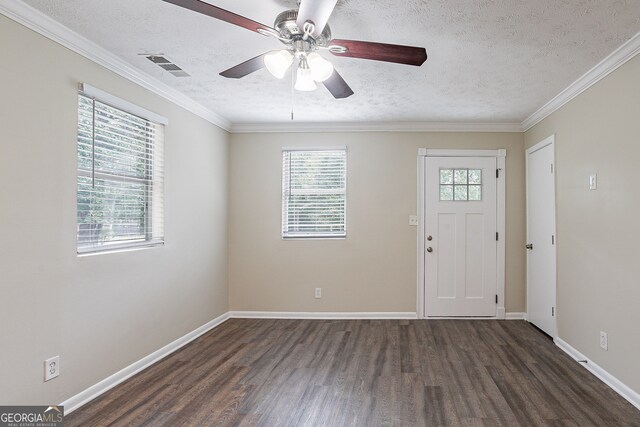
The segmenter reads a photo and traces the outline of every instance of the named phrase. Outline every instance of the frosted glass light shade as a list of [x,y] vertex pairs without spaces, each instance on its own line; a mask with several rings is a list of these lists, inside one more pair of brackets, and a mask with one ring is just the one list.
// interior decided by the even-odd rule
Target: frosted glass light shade
[[285,50],[281,50],[279,51],[273,51],[269,53],[264,56],[264,63],[268,71],[275,77],[279,79],[283,78],[293,61],[293,55],[289,51]]
[[299,91],[314,91],[317,87],[315,83],[310,68],[305,68],[301,66],[297,71],[297,76],[295,85],[295,89]]
[[314,80],[320,82],[327,80],[332,74],[334,70],[332,63],[325,59],[317,53],[313,52],[308,55],[307,59],[308,65],[311,71]]

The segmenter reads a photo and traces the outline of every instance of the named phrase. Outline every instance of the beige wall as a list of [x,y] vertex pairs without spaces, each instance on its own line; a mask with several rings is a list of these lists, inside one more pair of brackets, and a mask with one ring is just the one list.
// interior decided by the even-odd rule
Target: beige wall
[[[232,134],[230,176],[230,310],[271,311],[378,312],[416,312],[416,227],[408,226],[408,215],[417,213],[417,159],[418,147],[443,148],[507,149],[507,238],[506,307],[509,312],[522,312],[525,306],[524,267],[524,164],[523,135],[515,133],[379,133],[275,134]],[[347,240],[285,241],[281,239],[281,153],[282,146],[346,145],[348,150],[347,227]],[[323,299],[314,299],[314,287],[323,287]]]
[[[640,162],[640,55],[636,57],[530,130],[525,135],[526,147],[531,146],[552,134],[556,135],[557,237],[557,316],[559,337],[564,340],[636,391],[640,393],[640,369],[637,364],[640,353],[640,268],[638,244],[640,237],[640,223],[636,209],[640,209],[640,193],[638,189],[638,166]],[[599,348],[599,331],[608,332],[609,350],[605,352]],[[588,191],[588,176],[593,173],[598,173],[598,191]]]
[[[0,15],[0,226],[0,404],[57,404],[222,314],[228,310],[227,279],[227,195],[228,133]],[[170,119],[166,130],[165,223],[166,245],[159,248],[78,258],[75,251],[76,205],[76,135],[78,82],[85,82],[140,105]],[[43,383],[43,360],[56,354],[61,356],[61,377]]]

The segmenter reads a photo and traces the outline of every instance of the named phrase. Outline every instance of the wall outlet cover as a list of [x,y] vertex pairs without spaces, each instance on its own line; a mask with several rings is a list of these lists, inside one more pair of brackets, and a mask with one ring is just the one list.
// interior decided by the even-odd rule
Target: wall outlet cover
[[601,331],[600,334],[600,347],[604,350],[608,350],[608,336],[606,332]]
[[318,298],[322,298],[322,289],[320,288],[315,288],[315,298],[320,299]]
[[60,370],[60,356],[55,356],[45,360],[44,364],[45,374],[45,382],[50,380],[59,376]]

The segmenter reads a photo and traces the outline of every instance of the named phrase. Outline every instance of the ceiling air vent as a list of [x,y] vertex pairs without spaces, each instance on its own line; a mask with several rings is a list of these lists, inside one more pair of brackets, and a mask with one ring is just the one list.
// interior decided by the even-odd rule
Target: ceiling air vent
[[161,56],[156,56],[152,55],[150,56],[146,56],[146,58],[163,69],[176,77],[188,77],[191,76],[178,66],[165,57]]

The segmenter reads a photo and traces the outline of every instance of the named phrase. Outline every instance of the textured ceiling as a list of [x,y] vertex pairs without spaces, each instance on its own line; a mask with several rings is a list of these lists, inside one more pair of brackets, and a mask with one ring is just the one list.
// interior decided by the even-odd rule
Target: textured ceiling
[[[427,47],[429,58],[421,68],[365,60],[336,57],[324,52],[356,93],[348,99],[336,100],[321,86],[312,93],[295,92],[295,121],[308,122],[410,121],[483,122],[520,122],[552,98],[640,30],[640,0],[379,0],[340,0],[329,21],[334,37]],[[180,91],[233,123],[288,122],[292,101],[290,79],[277,80],[264,69],[239,80],[222,78],[219,72],[266,51],[280,48],[280,42],[223,22],[156,0],[24,0],[30,5],[119,56],[133,65]],[[270,26],[278,13],[296,5],[295,0],[208,0],[213,4]],[[163,53],[190,74],[190,78],[177,78],[162,70],[140,55],[142,52]]]

